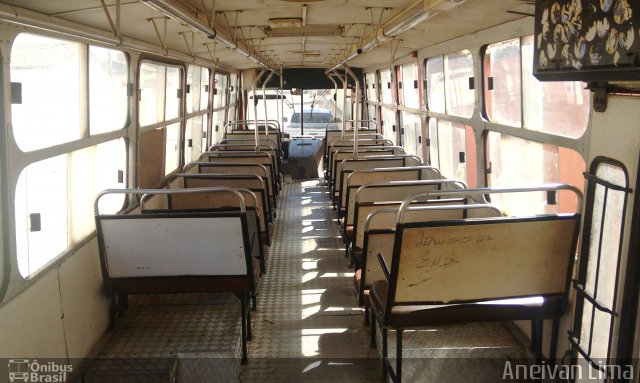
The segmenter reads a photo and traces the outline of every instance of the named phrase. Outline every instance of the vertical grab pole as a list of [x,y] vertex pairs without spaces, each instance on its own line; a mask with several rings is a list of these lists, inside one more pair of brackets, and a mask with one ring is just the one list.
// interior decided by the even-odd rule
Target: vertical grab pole
[[333,73],[328,73],[327,76],[334,85],[334,95],[335,97],[333,105],[333,115],[334,121],[335,121],[337,113],[337,91],[338,87],[337,83],[333,77]]
[[267,113],[268,114],[267,110],[268,110],[267,106],[266,89],[266,85],[269,80],[273,77],[274,73],[275,72],[271,71],[263,83],[262,87],[262,91],[264,108],[264,119],[265,135],[265,139],[269,138],[268,137],[268,127],[267,123],[268,119]]
[[[279,91],[276,91],[277,98],[276,99],[276,105],[277,117],[278,125],[276,129],[282,124],[281,117],[281,112],[280,107],[279,100],[281,97],[283,92],[281,88],[282,88],[282,75],[280,75],[281,80],[280,83]],[[280,134],[277,131],[276,135]]]
[[352,77],[355,82],[355,92],[354,115],[355,113],[354,120],[354,157],[357,158],[358,156],[358,140],[359,122],[358,118],[360,113],[359,108],[359,100],[360,84],[359,80],[347,65],[343,64],[343,67],[348,74]]
[[279,132],[282,133],[284,126],[284,120],[283,122],[284,116],[284,85],[283,70],[281,66],[280,69],[280,87],[281,91],[280,106],[280,114],[281,120],[279,121],[280,125],[278,128],[283,129]]
[[254,107],[254,125],[255,147],[255,151],[259,153],[259,136],[258,127],[257,106],[257,102],[256,85],[259,80],[264,74],[266,70],[262,69],[259,73],[254,80],[252,84],[252,88]]
[[346,96],[347,84],[347,79],[346,75],[342,76],[335,72],[335,76],[343,83],[343,97],[342,118],[342,126],[341,139],[343,139],[346,131],[346,114],[345,116],[346,110],[347,100]]

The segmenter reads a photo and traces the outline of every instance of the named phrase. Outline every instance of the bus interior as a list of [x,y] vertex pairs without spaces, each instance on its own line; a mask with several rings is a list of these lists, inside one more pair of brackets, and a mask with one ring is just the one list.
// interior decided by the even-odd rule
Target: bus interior
[[583,382],[628,382],[640,380],[640,329],[637,311],[640,297],[640,177],[640,3],[626,0],[0,0],[0,103],[0,358],[0,381],[139,382]]

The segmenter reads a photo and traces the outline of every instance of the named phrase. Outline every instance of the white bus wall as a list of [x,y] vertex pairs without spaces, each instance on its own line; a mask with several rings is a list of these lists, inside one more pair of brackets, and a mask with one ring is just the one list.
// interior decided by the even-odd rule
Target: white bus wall
[[97,239],[95,237],[55,267],[49,269],[32,284],[19,294],[0,306],[0,358],[85,358],[91,356],[92,350],[104,335],[108,326],[108,313],[109,303],[104,292],[103,283],[98,253]]

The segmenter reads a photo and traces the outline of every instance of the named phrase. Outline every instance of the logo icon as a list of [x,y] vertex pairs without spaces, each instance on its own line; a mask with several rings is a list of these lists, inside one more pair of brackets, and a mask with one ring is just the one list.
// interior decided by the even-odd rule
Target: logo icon
[[9,373],[9,381],[13,383],[14,382],[29,382],[30,365],[28,359],[9,359],[8,365]]

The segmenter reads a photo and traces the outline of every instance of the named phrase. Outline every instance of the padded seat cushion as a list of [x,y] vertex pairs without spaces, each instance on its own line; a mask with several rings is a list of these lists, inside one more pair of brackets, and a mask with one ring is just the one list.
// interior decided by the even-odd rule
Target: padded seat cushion
[[[359,294],[359,291],[362,278],[362,271],[363,270],[359,269],[354,273],[354,281],[353,279],[355,289],[357,294]],[[366,308],[370,307],[369,290],[365,289],[363,293],[362,299],[362,303]]]
[[[439,325],[474,322],[516,320],[549,319],[560,313],[561,303],[561,297],[542,298],[541,296],[521,299],[509,299],[488,301],[480,303],[471,303],[440,305],[418,305],[396,306],[392,309],[389,326],[399,328],[410,328]],[[373,313],[379,318],[383,318],[386,304],[389,284],[383,279],[372,284],[369,295],[370,302]]]
[[355,247],[353,250],[353,258],[354,262],[356,265],[356,267],[361,267],[361,266],[363,262],[363,251],[361,248]]
[[350,225],[345,228],[345,234],[347,238],[352,239],[353,239],[354,231],[354,226]]

